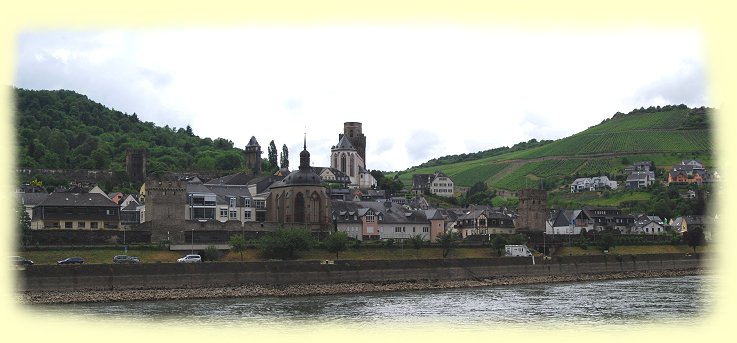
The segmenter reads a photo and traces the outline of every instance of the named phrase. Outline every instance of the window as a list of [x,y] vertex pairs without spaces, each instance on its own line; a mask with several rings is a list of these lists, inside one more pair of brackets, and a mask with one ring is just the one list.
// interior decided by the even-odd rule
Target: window
[[249,210],[245,210],[244,213],[244,219],[249,220],[251,219],[251,211]]
[[233,210],[229,211],[229,219],[237,219],[237,211]]
[[244,198],[244,207],[251,207],[251,199],[249,198]]
[[80,228],[85,228],[85,226],[86,226],[84,221],[80,221],[79,223],[78,221],[77,227]]
[[232,207],[236,207],[236,199],[235,197],[231,197],[229,200],[229,206]]
[[97,229],[98,227],[98,222],[91,222],[90,224],[90,228],[93,229]]
[[423,227],[423,233],[428,233],[430,232],[430,228],[428,227]]
[[255,200],[255,207],[258,209],[264,209],[266,208],[265,201],[266,200]]
[[220,211],[220,217],[222,218],[226,218],[228,215],[228,209],[226,208],[221,208]]
[[72,229],[73,225],[73,222],[64,222],[64,228],[67,229]]
[[367,213],[366,218],[366,222],[375,222],[375,215],[374,217],[373,213]]
[[401,233],[402,231],[402,227],[395,227],[395,233]]

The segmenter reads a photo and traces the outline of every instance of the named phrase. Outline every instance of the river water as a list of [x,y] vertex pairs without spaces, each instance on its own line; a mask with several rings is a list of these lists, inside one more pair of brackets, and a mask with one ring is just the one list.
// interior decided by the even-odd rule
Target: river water
[[190,323],[199,327],[257,327],[261,328],[323,324],[331,324],[361,328],[372,328],[386,325],[404,327],[419,325],[434,325],[451,326],[457,329],[472,329],[482,326],[486,327],[523,328],[533,325],[538,328],[553,327],[594,327],[604,325],[670,324],[677,325],[691,323],[697,318],[708,313],[711,304],[714,276],[708,275],[691,276],[504,286],[480,288],[345,295],[290,297],[237,298],[105,303],[30,305],[32,312],[54,317],[73,316],[89,319],[125,320],[131,323],[161,324]]

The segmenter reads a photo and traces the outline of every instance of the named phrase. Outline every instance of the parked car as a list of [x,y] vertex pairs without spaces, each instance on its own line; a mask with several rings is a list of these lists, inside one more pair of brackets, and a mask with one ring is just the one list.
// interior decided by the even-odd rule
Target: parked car
[[20,256],[11,256],[10,258],[14,265],[19,266],[27,266],[32,265],[35,263],[34,262],[24,257]]
[[113,263],[122,264],[132,264],[139,263],[140,261],[138,257],[125,255],[117,255],[113,257]]
[[195,263],[202,262],[201,256],[196,254],[190,254],[176,260],[179,263]]
[[84,259],[80,257],[71,257],[60,261],[57,261],[57,264],[80,264],[84,263]]

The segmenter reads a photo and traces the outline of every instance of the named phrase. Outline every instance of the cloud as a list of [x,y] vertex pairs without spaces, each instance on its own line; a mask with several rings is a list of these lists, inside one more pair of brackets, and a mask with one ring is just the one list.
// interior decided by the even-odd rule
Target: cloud
[[581,31],[557,29],[524,30],[501,27],[472,27],[441,25],[333,25],[231,27],[227,29],[169,29],[141,31],[29,31],[19,35],[15,85],[27,89],[70,89],[88,96],[93,100],[161,126],[180,127],[190,125],[197,136],[229,139],[242,149],[251,137],[287,145],[293,153],[290,164],[296,167],[306,126],[309,150],[316,165],[327,165],[330,152],[345,121],[362,121],[367,139],[367,160],[369,169],[400,170],[444,155],[468,153],[516,144],[531,139],[559,139],[594,125],[620,111],[663,103],[707,104],[700,34],[685,30],[617,30]]
[[703,64],[692,60],[681,61],[679,66],[670,73],[661,75],[649,83],[639,88],[633,97],[633,102],[642,104],[646,107],[651,106],[673,104],[671,105],[685,104],[691,107],[696,107],[708,105],[708,100],[706,92],[706,86],[707,82]]

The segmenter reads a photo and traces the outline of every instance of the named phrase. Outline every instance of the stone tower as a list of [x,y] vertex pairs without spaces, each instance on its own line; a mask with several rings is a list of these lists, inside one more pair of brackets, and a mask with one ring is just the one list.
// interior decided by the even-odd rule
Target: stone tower
[[145,184],[146,194],[146,222],[151,224],[152,231],[151,238],[153,242],[164,241],[167,237],[167,231],[173,232],[181,230],[182,225],[185,221],[187,197],[186,181],[178,180],[168,180],[148,179]]
[[146,150],[141,148],[128,148],[126,151],[126,171],[128,176],[131,181],[143,183],[145,181],[146,165]]
[[259,175],[261,171],[261,155],[262,153],[261,148],[256,139],[253,135],[245,148],[246,167],[252,171],[253,175]]
[[366,138],[362,131],[362,123],[358,122],[344,122],[344,133],[339,136],[339,142],[343,135],[347,136],[351,144],[357,151],[359,155],[362,159],[366,166]]
[[524,189],[519,191],[518,196],[519,198],[518,217],[515,227],[521,231],[530,231],[541,232],[545,231],[547,216],[547,191],[540,189]]

